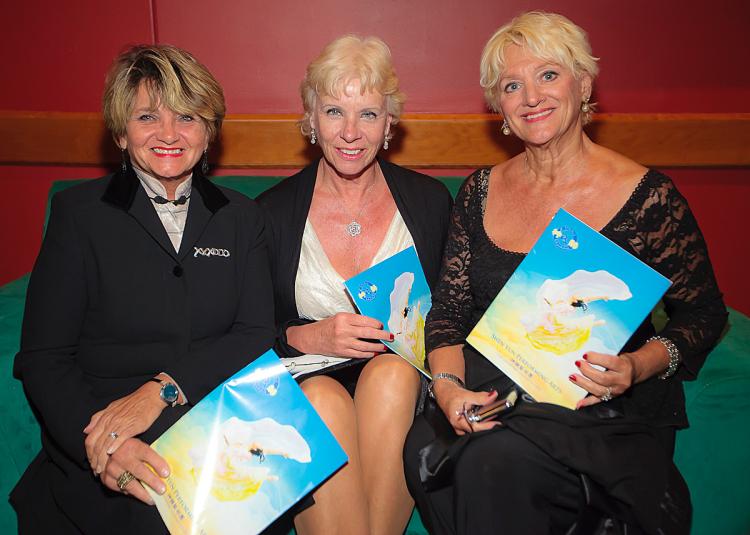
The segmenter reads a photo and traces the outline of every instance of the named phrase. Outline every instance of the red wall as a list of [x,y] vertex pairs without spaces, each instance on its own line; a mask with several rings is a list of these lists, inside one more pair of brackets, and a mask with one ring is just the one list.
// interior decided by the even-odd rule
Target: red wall
[[[478,84],[478,59],[484,42],[501,23],[527,9],[547,9],[564,13],[587,30],[602,70],[593,95],[604,112],[750,112],[750,41],[746,38],[750,4],[742,0],[705,2],[670,0],[571,0],[567,1],[475,0],[460,3],[453,0],[326,0],[306,1],[226,0],[143,0],[113,3],[90,0],[63,3],[50,0],[28,0],[4,5],[5,34],[0,56],[4,83],[0,85],[0,108],[10,110],[98,111],[104,75],[109,62],[125,45],[140,42],[166,42],[187,48],[206,64],[223,84],[230,113],[299,113],[298,85],[308,61],[332,38],[346,32],[379,35],[390,44],[410,112],[479,112],[486,111]],[[750,285],[743,284],[739,267],[750,263],[750,248],[735,241],[744,222],[742,201],[750,197],[750,173],[746,169],[668,170],[690,202],[706,235],[721,287],[731,305],[750,314]],[[39,246],[46,195],[51,180],[100,176],[105,170],[97,168],[0,166],[0,244],[6,252],[0,264],[0,285],[29,271]],[[259,174],[251,170],[240,170],[240,174]]]

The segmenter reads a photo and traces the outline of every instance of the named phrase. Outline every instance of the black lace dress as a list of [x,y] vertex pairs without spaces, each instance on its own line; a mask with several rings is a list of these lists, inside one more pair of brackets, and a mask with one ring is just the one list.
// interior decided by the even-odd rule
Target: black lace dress
[[[530,404],[505,417],[502,429],[515,431],[557,461],[564,470],[585,476],[616,506],[606,511],[647,532],[682,532],[690,515],[689,493],[671,460],[675,429],[687,426],[681,380],[694,378],[722,332],[727,315],[708,256],[704,240],[686,201],[667,176],[649,169],[626,202],[601,233],[673,281],[663,300],[669,321],[659,334],[673,341],[683,358],[676,374],[665,381],[655,377],[638,384],[611,401],[575,411],[547,404]],[[465,343],[465,339],[526,254],[504,250],[491,241],[483,224],[490,169],[480,169],[466,179],[456,199],[440,277],[425,328],[427,351]],[[431,438],[434,423],[416,422],[406,447],[407,478],[423,515],[452,505],[432,503],[430,493],[422,494],[413,471],[415,452]],[[508,381],[500,371],[469,346],[465,344],[466,383],[470,390],[497,378]],[[649,318],[641,325],[622,351],[636,351],[655,331]],[[454,496],[449,500],[457,511],[461,496]]]
[[[601,232],[605,236],[671,280],[672,284],[663,299],[669,322],[659,334],[672,340],[682,355],[682,364],[672,380],[663,381],[654,377],[633,387],[630,391],[610,402],[610,406],[627,416],[648,418],[652,423],[682,427],[687,426],[681,380],[695,378],[707,355],[718,339],[726,322],[727,313],[717,286],[703,237],[686,201],[668,177],[650,169],[641,180],[629,199]],[[526,254],[504,250],[493,243],[485,231],[483,220],[490,169],[481,169],[471,175],[464,183],[456,199],[451,230],[447,241],[439,283],[433,295],[433,305],[425,326],[427,351],[462,343]],[[480,384],[498,371],[483,359],[471,359],[467,364],[468,384]],[[626,345],[623,352],[637,350],[655,331],[648,318]]]

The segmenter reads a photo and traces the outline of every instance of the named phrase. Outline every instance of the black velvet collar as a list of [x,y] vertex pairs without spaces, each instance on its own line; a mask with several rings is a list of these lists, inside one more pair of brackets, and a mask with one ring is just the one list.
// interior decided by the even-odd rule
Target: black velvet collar
[[[121,170],[114,174],[103,196],[102,200],[126,210],[130,210],[139,187],[140,183],[131,165],[128,163],[126,172]],[[192,186],[201,196],[206,207],[213,213],[230,202],[223,192],[204,176],[197,165],[193,170]]]

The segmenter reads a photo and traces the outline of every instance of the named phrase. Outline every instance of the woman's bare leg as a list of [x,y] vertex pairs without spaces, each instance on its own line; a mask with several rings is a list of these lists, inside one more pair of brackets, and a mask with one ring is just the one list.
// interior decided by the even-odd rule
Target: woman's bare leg
[[371,359],[362,372],[357,383],[354,401],[357,419],[361,424],[358,430],[359,454],[361,465],[362,481],[369,511],[368,524],[371,535],[390,535],[403,533],[411,514],[414,503],[406,487],[403,464],[403,450],[405,438],[413,420],[416,400],[420,389],[419,372],[399,356],[391,354],[383,354]]
[[305,380],[301,385],[304,393],[347,454],[349,462],[313,494],[315,504],[295,517],[295,527],[299,535],[336,534],[368,535],[366,519],[368,514],[363,485],[357,433],[357,418],[353,400],[344,387],[334,379],[321,375]]

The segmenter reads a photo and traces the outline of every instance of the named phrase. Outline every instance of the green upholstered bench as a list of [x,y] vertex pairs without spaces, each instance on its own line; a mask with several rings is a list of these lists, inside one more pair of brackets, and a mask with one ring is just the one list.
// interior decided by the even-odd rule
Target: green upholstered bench
[[[750,394],[750,318],[730,309],[729,328],[719,345],[713,350],[697,381],[685,383],[687,409],[691,427],[678,433],[675,458],[691,490],[694,508],[692,534],[697,535],[750,533],[750,484],[746,481],[750,470]],[[24,396],[21,383],[11,377],[12,362],[18,346],[28,275],[0,287],[0,438],[0,495],[5,496],[0,502],[0,533],[16,533],[16,517],[7,501],[7,496],[40,447],[39,428]],[[216,178],[215,182],[254,197],[278,181],[280,177],[250,177],[229,176]],[[407,535],[425,534],[424,526],[415,512],[406,530]],[[441,178],[454,195],[463,179],[455,177]],[[49,195],[74,184],[78,181],[55,182]]]

